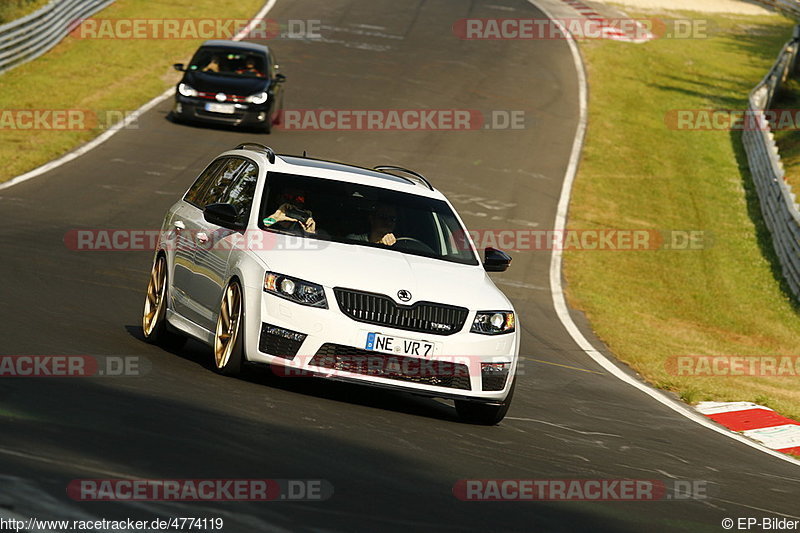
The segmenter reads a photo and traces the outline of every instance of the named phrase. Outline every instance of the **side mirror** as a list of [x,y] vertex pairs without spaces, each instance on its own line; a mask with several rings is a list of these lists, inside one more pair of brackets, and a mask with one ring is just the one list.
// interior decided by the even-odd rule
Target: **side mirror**
[[286,81],[286,76],[280,73],[278,73],[277,75],[276,73],[275,79],[276,83],[282,83]]
[[237,222],[238,216],[237,210],[232,204],[217,203],[206,206],[203,212],[204,219],[208,222],[222,227],[231,228],[235,228],[239,226]]
[[508,254],[503,251],[489,247],[486,247],[485,252],[484,269],[488,272],[502,272],[507,270],[511,263],[512,259]]
[[173,65],[173,67],[176,71],[180,71],[181,72],[185,71],[185,67],[183,63],[177,63]]

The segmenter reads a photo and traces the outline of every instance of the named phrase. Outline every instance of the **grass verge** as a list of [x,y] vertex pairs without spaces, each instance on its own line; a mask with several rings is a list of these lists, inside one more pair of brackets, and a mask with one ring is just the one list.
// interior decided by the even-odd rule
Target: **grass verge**
[[[639,45],[607,41],[584,42],[581,47],[586,60],[590,86],[590,122],[581,166],[573,191],[568,228],[579,229],[701,230],[700,249],[636,251],[566,251],[564,267],[570,304],[586,313],[598,335],[621,360],[629,364],[650,382],[689,401],[758,401],[800,420],[800,367],[791,377],[717,376],[701,377],[681,374],[670,364],[677,355],[800,356],[800,320],[797,307],[786,291],[758,206],[739,132],[670,129],[667,117],[676,110],[745,109],[747,94],[769,70],[784,42],[792,36],[792,21],[778,16],[703,15],[715,32],[704,39],[662,39]],[[674,18],[698,18],[697,13],[673,13]],[[653,15],[629,13],[633,18]]]
[[[133,111],[178,81],[180,75],[171,68],[172,63],[187,61],[203,39],[83,39],[69,36],[47,54],[0,76],[0,162],[0,183],[21,174],[64,154],[97,136],[123,113]],[[96,14],[94,18],[111,19],[163,19],[210,18],[245,19],[254,16],[264,4],[264,0],[245,0],[222,4],[215,0],[178,0],[170,2],[153,2],[149,0],[118,0],[114,4]],[[19,129],[28,123],[16,120],[16,110],[87,110],[98,119],[83,121],[87,129]]]
[[[777,129],[773,134],[779,150],[785,171],[784,179],[792,188],[796,195],[800,188],[800,130],[786,129]],[[791,110],[791,117],[800,116],[800,82],[796,79],[790,79],[777,91],[771,109]],[[795,127],[800,127],[796,122]]]

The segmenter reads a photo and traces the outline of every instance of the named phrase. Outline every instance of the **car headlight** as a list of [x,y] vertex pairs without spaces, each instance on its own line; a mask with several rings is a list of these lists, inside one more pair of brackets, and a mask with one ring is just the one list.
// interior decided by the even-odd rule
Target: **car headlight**
[[178,92],[182,95],[186,97],[194,97],[198,95],[197,91],[188,85],[184,83],[180,83],[178,87]]
[[324,290],[321,285],[316,284],[288,276],[272,272],[267,272],[265,276],[264,287],[264,291],[299,304],[327,309],[328,307]]
[[513,312],[507,311],[479,311],[476,315],[470,332],[488,335],[493,335],[509,333],[515,331],[515,317]]
[[269,96],[267,92],[263,92],[258,94],[247,97],[246,102],[258,105],[265,103],[268,100]]

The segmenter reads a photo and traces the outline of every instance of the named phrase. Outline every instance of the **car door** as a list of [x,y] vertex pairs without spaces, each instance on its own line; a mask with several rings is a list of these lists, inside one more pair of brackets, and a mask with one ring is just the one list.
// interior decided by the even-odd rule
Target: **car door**
[[170,276],[172,283],[170,294],[170,308],[185,318],[197,323],[200,315],[195,311],[190,293],[196,244],[195,237],[198,231],[198,211],[202,219],[201,205],[203,197],[216,179],[217,175],[224,163],[225,159],[217,159],[208,166],[195,181],[185,195],[182,202],[178,203],[172,212],[166,228],[173,254],[172,269]]
[[[199,324],[210,330],[214,329],[222,293],[229,273],[229,259],[233,250],[238,250],[241,246],[242,229],[224,228],[201,219],[198,224],[197,246],[195,250],[192,284],[192,296],[202,320]],[[232,157],[222,168],[204,200],[205,205],[216,203],[228,203],[235,206],[239,215],[239,219],[246,227],[258,177],[258,168],[256,164],[246,159]]]

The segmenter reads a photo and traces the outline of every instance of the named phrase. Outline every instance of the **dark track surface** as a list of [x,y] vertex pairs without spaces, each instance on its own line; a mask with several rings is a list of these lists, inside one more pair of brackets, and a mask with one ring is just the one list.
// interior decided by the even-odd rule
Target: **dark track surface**
[[[452,531],[719,531],[722,517],[796,515],[800,470],[696,425],[602,371],[577,348],[555,315],[548,287],[548,252],[516,252],[512,269],[494,278],[514,302],[522,320],[524,369],[508,419],[491,428],[459,424],[451,406],[413,396],[311,379],[281,379],[259,370],[243,381],[216,376],[210,369],[211,350],[193,342],[175,355],[143,343],[138,325],[151,258],[150,252],[73,252],[63,245],[65,232],[79,228],[157,229],[164,212],[212,157],[246,139],[267,143],[282,153],[302,153],[364,165],[401,164],[422,172],[452,199],[471,229],[551,227],[578,119],[577,79],[565,41],[459,41],[449,29],[461,17],[543,17],[524,0],[294,0],[280,0],[269,18],[323,20],[323,42],[275,41],[287,82],[287,108],[451,108],[526,110],[527,129],[510,131],[436,132],[280,132],[270,136],[173,124],[166,119],[169,101],[143,116],[137,129],[121,132],[96,150],[43,176],[0,192],[2,354],[142,355],[154,369],[142,379],[0,380],[0,504],[19,514],[55,518],[82,513],[97,517],[225,516],[225,532],[399,530]],[[145,478],[323,478],[336,488],[332,500],[314,503],[141,504],[77,503],[64,496],[70,479],[126,476]],[[451,492],[455,481],[468,478],[609,479],[623,478],[710,481],[716,495],[708,500],[610,503],[496,503],[456,501]]]

